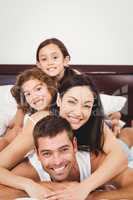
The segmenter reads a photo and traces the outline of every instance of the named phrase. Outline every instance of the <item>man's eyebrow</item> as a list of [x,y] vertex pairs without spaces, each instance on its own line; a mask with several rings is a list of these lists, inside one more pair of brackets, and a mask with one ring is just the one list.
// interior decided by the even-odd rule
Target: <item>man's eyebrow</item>
[[[40,150],[41,153],[46,152],[50,152],[54,150],[48,149],[44,149]],[[71,146],[67,144],[68,145],[64,145],[58,148],[57,150],[61,150],[61,149]]]

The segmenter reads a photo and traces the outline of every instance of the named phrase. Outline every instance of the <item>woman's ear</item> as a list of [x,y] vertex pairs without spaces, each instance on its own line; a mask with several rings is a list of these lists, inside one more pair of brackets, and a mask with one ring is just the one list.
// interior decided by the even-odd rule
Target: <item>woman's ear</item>
[[61,98],[59,93],[57,93],[57,96],[56,103],[59,108],[61,104]]
[[64,60],[64,66],[65,66],[69,67],[70,57],[68,56],[66,56]]

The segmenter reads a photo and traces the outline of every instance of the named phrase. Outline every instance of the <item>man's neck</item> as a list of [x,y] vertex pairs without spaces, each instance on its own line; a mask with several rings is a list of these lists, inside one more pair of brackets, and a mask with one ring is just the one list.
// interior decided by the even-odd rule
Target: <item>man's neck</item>
[[69,176],[66,181],[76,181],[80,182],[80,174],[79,167],[77,161],[75,161],[75,162],[69,175]]

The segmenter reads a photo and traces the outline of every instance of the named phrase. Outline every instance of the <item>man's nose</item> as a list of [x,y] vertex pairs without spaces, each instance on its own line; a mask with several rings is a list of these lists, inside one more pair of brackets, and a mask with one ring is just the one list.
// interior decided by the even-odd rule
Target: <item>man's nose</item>
[[62,163],[62,158],[60,154],[59,153],[55,153],[53,156],[53,161],[56,166],[60,165],[61,161]]

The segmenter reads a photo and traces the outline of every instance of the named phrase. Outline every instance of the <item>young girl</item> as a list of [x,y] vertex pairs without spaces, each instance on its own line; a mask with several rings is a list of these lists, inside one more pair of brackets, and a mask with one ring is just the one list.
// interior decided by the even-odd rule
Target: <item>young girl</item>
[[[39,68],[45,73],[51,77],[58,80],[58,82],[62,82],[64,80],[74,75],[72,74],[78,73],[78,71],[73,70],[69,67],[70,55],[67,49],[63,43],[59,40],[55,38],[52,38],[45,40],[38,46],[36,54],[36,59],[37,67]],[[1,149],[9,143],[10,143],[13,138],[19,133],[23,126],[24,114],[24,113],[18,103],[18,107],[17,112],[13,120],[12,119],[12,123],[9,124],[8,130],[5,135],[7,136],[5,141],[3,145],[1,144],[0,143]]]
[[[126,157],[122,150],[117,141],[103,121],[102,109],[98,93],[93,85],[90,80],[82,75],[76,75],[66,83],[65,82],[60,86],[59,91],[60,95],[58,96],[57,103],[59,107],[59,114],[63,117],[67,119],[70,123],[76,135],[79,144],[85,145],[86,148],[93,152],[97,155],[100,151],[104,151],[107,156],[106,160],[103,163],[90,177],[83,182],[72,186],[74,191],[67,189],[64,194],[69,192],[72,197],[72,199],[76,198],[81,190],[83,191],[84,197],[90,193],[94,189],[103,184],[125,168]],[[51,84],[45,85],[45,95],[40,93],[35,95],[34,85],[34,81],[30,79],[30,81],[24,82],[18,80],[19,87],[15,87],[21,89],[22,93],[19,92],[18,94],[24,95],[25,99],[29,106],[38,111],[31,116],[25,125],[21,134],[18,135],[0,154],[0,183],[23,190],[27,192],[29,196],[37,198],[41,198],[48,194],[49,195],[52,193],[36,183],[32,180],[28,178],[17,175],[18,174],[29,177],[33,178],[36,174],[33,168],[26,172],[23,172],[24,169],[18,172],[14,171],[15,173],[8,171],[17,165],[24,157],[24,156],[34,148],[32,133],[34,126],[36,122],[50,113],[48,108],[51,99],[47,89]],[[54,113],[58,114],[57,112]]]

